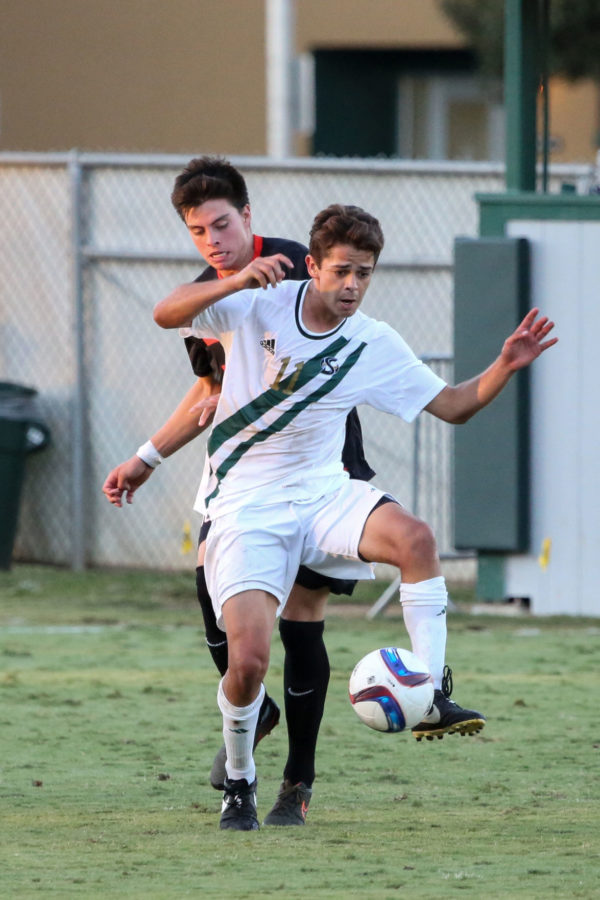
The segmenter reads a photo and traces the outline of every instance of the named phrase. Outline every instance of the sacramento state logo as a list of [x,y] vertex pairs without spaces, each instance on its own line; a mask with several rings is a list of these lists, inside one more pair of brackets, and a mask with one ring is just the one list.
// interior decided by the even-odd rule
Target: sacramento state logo
[[321,373],[328,375],[333,375],[339,371],[339,363],[335,357],[326,357],[321,360]]

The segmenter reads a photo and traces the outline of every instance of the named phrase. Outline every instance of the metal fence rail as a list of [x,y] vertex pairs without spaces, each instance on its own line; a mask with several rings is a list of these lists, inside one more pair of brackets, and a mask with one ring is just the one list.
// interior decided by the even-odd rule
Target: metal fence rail
[[[161,425],[194,380],[179,337],[153,325],[152,306],[178,283],[193,279],[204,268],[169,200],[174,178],[189,157],[0,153],[0,328],[0,378],[35,387],[52,436],[52,447],[29,461],[15,554],[20,558],[81,567],[92,564],[184,569],[194,564],[185,536],[199,527],[190,511],[201,472],[205,443],[202,436],[167,461],[138,493],[132,507],[116,511],[105,501],[100,489],[108,470],[128,456]],[[452,253],[454,236],[477,234],[476,192],[497,192],[503,188],[503,170],[496,165],[365,161],[292,160],[276,164],[260,158],[233,158],[248,180],[256,233],[285,236],[305,242],[314,214],[332,201],[361,205],[381,219],[387,242],[363,308],[396,328],[419,355],[429,354],[432,364],[451,377],[452,337]],[[376,481],[433,524],[442,553],[452,558],[450,481],[451,439],[448,429],[427,417],[412,427],[365,407],[360,412],[369,460],[378,473]],[[587,168],[555,171],[553,181],[588,177]]]

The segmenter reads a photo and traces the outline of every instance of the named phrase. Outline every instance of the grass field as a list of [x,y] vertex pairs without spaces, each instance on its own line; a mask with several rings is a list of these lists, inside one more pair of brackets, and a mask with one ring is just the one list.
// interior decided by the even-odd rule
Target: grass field
[[[486,712],[489,722],[480,736],[418,743],[409,735],[380,735],[362,726],[347,701],[347,680],[355,660],[376,646],[408,644],[397,609],[374,622],[333,609],[325,632],[333,673],[318,752],[318,775],[306,827],[243,833],[218,831],[220,796],[208,786],[207,774],[222,737],[215,697],[217,678],[205,649],[191,576],[141,573],[74,573],[19,565],[0,577],[0,799],[2,808],[0,852],[0,897],[49,897],[240,898],[417,898],[590,898],[600,896],[599,782],[600,734],[595,713],[600,688],[599,653],[600,620],[479,617],[460,610],[450,615],[448,660],[454,669],[456,700]],[[286,747],[284,723],[257,748],[259,816],[268,812],[278,788]],[[276,636],[268,685],[276,700],[281,698],[282,652]]]

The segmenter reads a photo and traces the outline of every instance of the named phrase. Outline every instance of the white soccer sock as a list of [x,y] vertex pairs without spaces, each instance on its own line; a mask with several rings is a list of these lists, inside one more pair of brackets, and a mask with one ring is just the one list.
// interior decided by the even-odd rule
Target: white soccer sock
[[413,584],[402,583],[400,587],[400,598],[405,626],[411,640],[412,651],[427,664],[433,678],[435,688],[440,690],[445,660],[445,651],[447,630],[446,623],[447,592],[443,575]]
[[234,780],[246,779],[249,785],[254,781],[256,773],[253,755],[253,743],[260,710],[266,689],[262,683],[257,697],[248,707],[237,707],[230,703],[224,693],[221,680],[219,684],[217,698],[218,705],[223,717],[223,734],[226,750],[226,767],[227,777]]

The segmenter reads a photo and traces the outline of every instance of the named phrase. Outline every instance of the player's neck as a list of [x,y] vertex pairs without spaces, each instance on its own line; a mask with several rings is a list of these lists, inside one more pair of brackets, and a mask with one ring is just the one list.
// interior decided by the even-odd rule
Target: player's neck
[[307,290],[301,313],[302,319],[302,323],[307,330],[314,333],[325,333],[334,329],[342,322],[345,317],[336,315],[329,310],[322,300],[321,295],[313,280],[311,281]]

